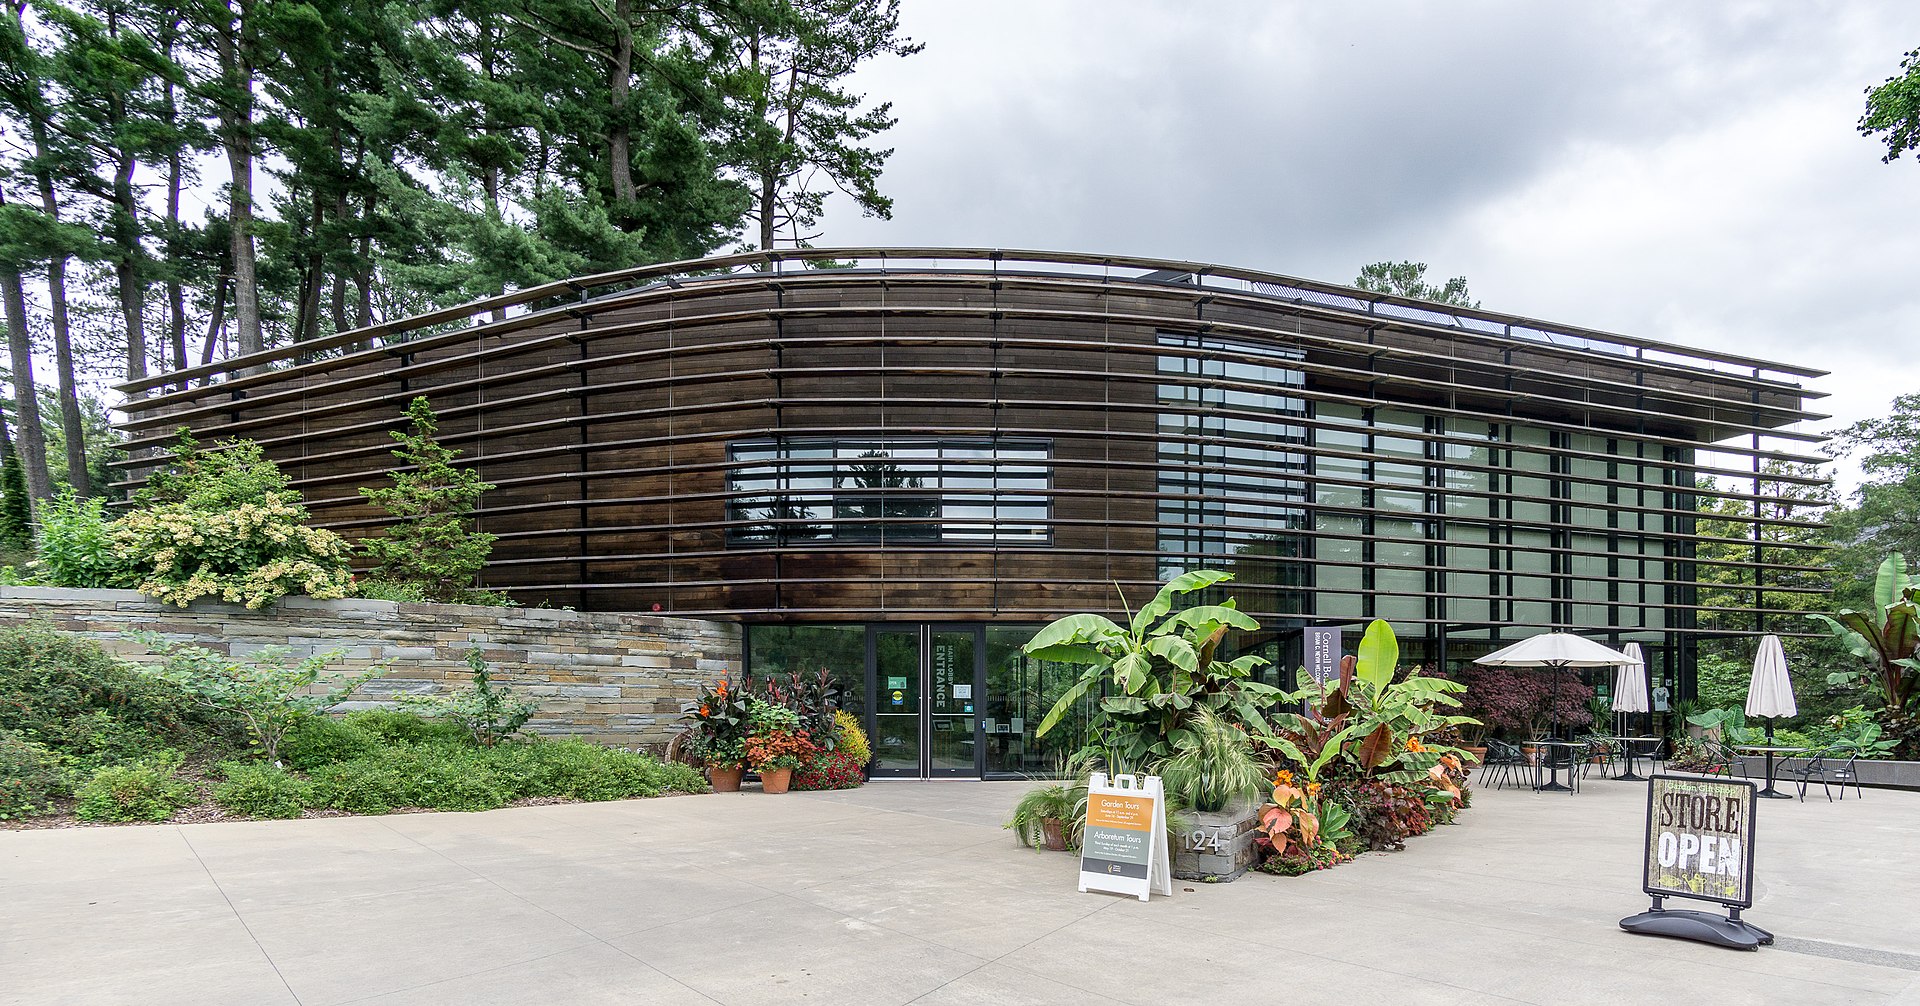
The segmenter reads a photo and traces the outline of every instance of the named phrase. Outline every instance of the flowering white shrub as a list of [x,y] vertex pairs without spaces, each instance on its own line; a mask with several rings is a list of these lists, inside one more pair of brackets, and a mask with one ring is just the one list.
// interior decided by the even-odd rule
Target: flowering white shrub
[[116,548],[140,577],[137,590],[182,608],[199,598],[212,597],[258,610],[287,595],[302,594],[318,598],[344,598],[350,586],[349,545],[334,532],[305,526],[305,508],[270,494],[258,500],[220,511],[199,510],[183,504],[164,504],[128,513],[110,525]]

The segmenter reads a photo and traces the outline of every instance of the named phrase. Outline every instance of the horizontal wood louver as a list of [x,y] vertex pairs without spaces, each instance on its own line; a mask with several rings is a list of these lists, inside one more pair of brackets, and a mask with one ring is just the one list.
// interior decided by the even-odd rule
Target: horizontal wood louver
[[[290,472],[318,522],[353,537],[377,532],[381,521],[356,490],[384,483],[403,406],[425,394],[441,417],[443,439],[497,487],[482,500],[481,527],[500,536],[485,582],[525,602],[772,621],[921,619],[1035,621],[1078,610],[1114,611],[1178,569],[1215,565],[1236,571],[1235,597],[1253,614],[1292,623],[1386,617],[1403,624],[1487,629],[1549,625],[1679,634],[1761,630],[1784,596],[1818,590],[1819,552],[1781,545],[1704,560],[1701,545],[1751,544],[1754,529],[1820,526],[1819,476],[1757,477],[1762,462],[1820,463],[1807,369],[1476,310],[1453,309],[1260,272],[1186,262],[976,249],[846,249],[748,253],[591,276],[126,385],[127,486],[183,425],[204,443],[235,435],[257,440]],[[1734,539],[1702,533],[1695,515],[1704,476],[1717,480],[1712,497],[1755,505]],[[1695,583],[1713,565],[1753,583],[1738,606],[1702,603]]]

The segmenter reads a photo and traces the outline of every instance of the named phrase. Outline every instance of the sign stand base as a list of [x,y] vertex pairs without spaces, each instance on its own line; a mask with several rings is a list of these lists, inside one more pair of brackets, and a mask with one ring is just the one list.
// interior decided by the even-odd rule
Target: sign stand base
[[1649,911],[1621,920],[1619,926],[1629,932],[1679,938],[1748,951],[1756,951],[1760,945],[1771,945],[1774,941],[1773,934],[1741,919],[1739,908],[1730,908],[1727,916],[1692,910],[1666,910],[1661,907],[1663,898],[1655,897]]

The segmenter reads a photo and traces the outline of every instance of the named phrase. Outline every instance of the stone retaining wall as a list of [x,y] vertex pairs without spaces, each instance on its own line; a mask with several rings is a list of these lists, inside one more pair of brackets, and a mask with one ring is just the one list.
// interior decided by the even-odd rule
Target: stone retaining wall
[[358,600],[285,599],[271,611],[251,611],[236,605],[201,601],[183,610],[130,591],[0,586],[0,626],[30,620],[97,638],[111,650],[135,659],[152,659],[146,648],[127,634],[144,631],[240,657],[267,647],[286,647],[295,659],[338,649],[344,656],[335,666],[352,671],[384,660],[391,671],[364,687],[372,701],[348,703],[345,708],[378,704],[380,695],[438,692],[470,678],[466,657],[473,645],[480,645],[494,680],[542,703],[528,728],[547,735],[570,735],[621,747],[659,746],[671,738],[683,703],[697,696],[700,683],[738,670],[742,656],[740,626],[728,623],[636,614]]

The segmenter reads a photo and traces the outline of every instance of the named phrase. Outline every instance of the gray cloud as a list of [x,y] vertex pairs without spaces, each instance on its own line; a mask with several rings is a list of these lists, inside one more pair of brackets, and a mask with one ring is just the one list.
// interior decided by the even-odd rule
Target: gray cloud
[[1365,261],[1416,257],[1444,275],[1465,274],[1489,308],[1828,367],[1829,408],[1846,421],[1881,411],[1894,393],[1920,387],[1915,358],[1920,167],[1879,164],[1876,144],[1854,134],[1864,87],[1884,79],[1920,40],[1920,8],[1909,5],[1178,4],[985,2],[909,4],[906,25],[928,51],[863,69],[856,86],[893,103],[901,120],[884,186],[897,200],[894,222],[863,219],[841,207],[829,217],[826,243],[993,245],[1104,251],[1202,259],[1348,282]]

